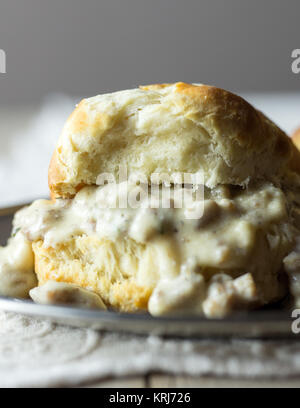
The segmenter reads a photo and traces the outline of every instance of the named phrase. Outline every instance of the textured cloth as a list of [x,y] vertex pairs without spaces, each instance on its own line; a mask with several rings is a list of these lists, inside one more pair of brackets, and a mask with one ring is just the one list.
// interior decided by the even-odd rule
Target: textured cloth
[[154,371],[168,374],[205,375],[223,376],[242,378],[290,377],[300,374],[300,340],[279,341],[243,340],[194,340],[164,339],[153,336],[137,336],[125,334],[99,332],[89,329],[73,328],[56,325],[46,320],[27,317],[12,313],[0,312],[0,387],[14,387],[67,386],[100,380],[112,376],[122,376],[140,374],[144,375]]

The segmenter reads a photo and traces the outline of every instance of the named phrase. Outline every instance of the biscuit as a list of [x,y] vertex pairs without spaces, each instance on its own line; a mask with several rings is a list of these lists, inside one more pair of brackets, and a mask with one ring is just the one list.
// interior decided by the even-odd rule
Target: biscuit
[[275,179],[291,156],[291,142],[279,128],[261,113],[240,97],[229,92],[212,86],[177,83],[170,84],[143,86],[139,88],[102,95],[82,100],[66,122],[52,158],[49,170],[49,185],[52,197],[73,197],[83,186],[96,184],[98,175],[104,173],[112,173],[117,181],[119,168],[127,168],[128,175],[142,173],[149,180],[152,173],[171,173],[182,172],[203,174],[205,185],[212,187],[221,184],[247,185],[253,179]]
[[[286,268],[293,272],[300,261],[300,253],[295,245],[300,234],[300,219],[297,201],[300,207],[300,153],[287,135],[265,116],[240,97],[229,92],[212,86],[176,83],[147,86],[84,99],[67,120],[54,152],[49,169],[49,185],[53,201],[39,200],[15,215],[14,226],[31,242],[39,285],[52,281],[70,283],[97,293],[108,307],[124,312],[147,311],[154,315],[173,314],[203,314],[209,317],[221,317],[236,309],[249,309],[274,302],[284,297],[288,291]],[[203,197],[194,203],[196,209],[203,204],[202,218],[186,219],[191,208],[185,204],[181,207],[176,206],[152,208],[145,197],[141,208],[102,208],[100,204],[112,202],[122,196],[124,183],[97,186],[99,174],[109,173],[118,181],[120,168],[126,168],[127,177],[141,174],[145,177],[144,192],[148,190],[153,173],[173,174],[178,173],[202,174],[205,187]],[[129,188],[134,189],[137,185],[129,183]]]

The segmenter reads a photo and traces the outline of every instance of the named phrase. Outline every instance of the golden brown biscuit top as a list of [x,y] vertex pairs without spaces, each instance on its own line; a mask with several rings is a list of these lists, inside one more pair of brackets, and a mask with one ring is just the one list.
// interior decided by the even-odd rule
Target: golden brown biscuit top
[[142,86],[140,88],[100,95],[81,101],[66,123],[57,145],[49,169],[49,186],[53,196],[71,197],[83,186],[96,184],[97,176],[106,171],[117,177],[120,166],[126,166],[129,175],[142,172],[148,180],[153,172],[166,173],[182,172],[203,174],[205,184],[211,187],[221,184],[245,185],[253,179],[265,179],[272,180],[280,175],[291,154],[292,145],[285,133],[261,113],[240,97],[229,92],[212,86],[181,83],[161,84]]
[[292,140],[293,142],[300,151],[300,127],[297,129],[296,129],[292,135]]

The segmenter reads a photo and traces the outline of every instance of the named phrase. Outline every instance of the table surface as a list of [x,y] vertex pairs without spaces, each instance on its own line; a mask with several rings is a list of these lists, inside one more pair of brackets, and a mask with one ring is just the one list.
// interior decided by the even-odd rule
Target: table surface
[[160,374],[149,374],[151,375],[137,377],[123,378],[117,378],[104,380],[90,384],[83,384],[81,388],[89,388],[93,387],[98,388],[174,388],[300,388],[300,378],[285,380],[258,380],[260,379],[247,380],[224,378],[223,377],[217,378],[203,377],[199,378],[184,376],[175,376]]

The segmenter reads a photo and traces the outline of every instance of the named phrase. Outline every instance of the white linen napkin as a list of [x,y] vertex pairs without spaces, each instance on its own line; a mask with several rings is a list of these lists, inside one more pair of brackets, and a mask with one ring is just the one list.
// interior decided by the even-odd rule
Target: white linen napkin
[[0,387],[33,387],[74,386],[115,376],[144,375],[154,372],[183,375],[197,376],[210,375],[242,379],[263,378],[288,378],[300,375],[300,340],[219,340],[213,339],[193,340],[165,339],[154,336],[141,336],[126,334],[98,332],[90,329],[64,327],[51,323],[45,319],[37,319],[0,311]]

